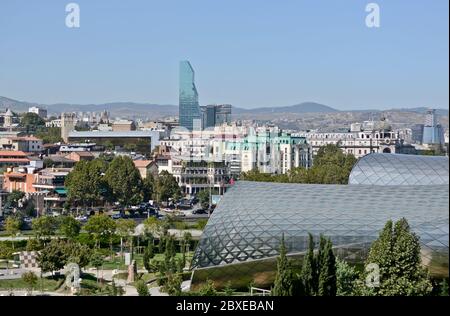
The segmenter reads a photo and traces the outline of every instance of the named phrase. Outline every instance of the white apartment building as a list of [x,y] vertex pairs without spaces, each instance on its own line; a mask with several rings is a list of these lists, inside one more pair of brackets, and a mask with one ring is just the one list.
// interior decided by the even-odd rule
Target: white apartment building
[[351,125],[350,131],[346,132],[325,132],[315,131],[299,132],[294,135],[304,137],[312,147],[314,157],[320,148],[329,144],[337,145],[347,154],[353,154],[357,159],[371,153],[410,153],[414,151],[414,147],[405,144],[404,139],[401,138],[399,131],[393,131],[390,126],[383,122],[377,124],[371,121],[362,123],[355,123]]
[[47,110],[39,107],[37,107],[33,106],[35,107],[30,107],[28,110],[29,113],[34,113],[41,117],[42,118],[47,118]]

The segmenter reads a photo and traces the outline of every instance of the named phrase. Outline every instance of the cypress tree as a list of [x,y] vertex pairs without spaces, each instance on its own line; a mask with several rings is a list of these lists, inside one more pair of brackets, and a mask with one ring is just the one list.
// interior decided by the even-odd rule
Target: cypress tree
[[277,272],[274,284],[272,291],[272,295],[277,296],[292,296],[292,273],[289,261],[288,262],[287,254],[284,237],[283,233],[280,246],[279,255],[277,259]]
[[324,239],[323,251],[319,262],[318,269],[320,269],[318,289],[318,295],[323,296],[336,296],[337,287],[336,280],[336,260],[332,248],[332,244],[330,239]]
[[317,284],[317,280],[316,265],[314,255],[314,243],[313,236],[309,233],[309,245],[308,250],[303,260],[303,264],[301,274],[301,278],[303,287],[304,295],[309,296],[313,296],[316,294]]

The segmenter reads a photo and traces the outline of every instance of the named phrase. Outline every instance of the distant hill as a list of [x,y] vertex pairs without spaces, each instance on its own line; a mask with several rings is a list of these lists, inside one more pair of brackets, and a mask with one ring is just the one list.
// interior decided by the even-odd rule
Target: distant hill
[[321,104],[313,102],[305,102],[298,104],[289,106],[271,107],[266,107],[251,109],[233,108],[233,112],[236,114],[244,114],[242,113],[248,114],[255,113],[259,114],[270,113],[297,113],[295,114],[302,113],[331,113],[338,112],[338,110],[328,106]]
[[[406,112],[413,112],[423,114],[425,114],[429,108],[427,107],[418,107],[414,108],[408,108],[392,109],[389,111]],[[449,114],[449,110],[447,109],[434,109],[436,110],[436,114],[440,116],[448,116]]]
[[[164,105],[148,103],[120,102],[115,102],[100,104],[84,104],[86,105],[64,103],[47,105],[33,102],[19,101],[5,97],[0,97],[0,111],[4,111],[7,107],[16,112],[26,112],[30,106],[39,106],[48,110],[49,115],[58,115],[62,112],[98,112],[106,110],[114,117],[129,118],[157,119],[169,116],[174,116],[178,115],[178,105]],[[249,109],[233,107],[233,117],[240,119],[273,119],[277,117],[283,117],[290,118],[324,114],[324,115],[333,114],[338,115],[348,113],[352,113],[356,114],[388,112],[399,113],[407,117],[408,113],[425,114],[428,108],[424,107],[395,109],[387,110],[362,110],[340,111],[329,106],[323,104],[312,102],[306,102],[288,106],[264,107]],[[449,117],[449,109],[437,109],[436,111],[439,116]]]

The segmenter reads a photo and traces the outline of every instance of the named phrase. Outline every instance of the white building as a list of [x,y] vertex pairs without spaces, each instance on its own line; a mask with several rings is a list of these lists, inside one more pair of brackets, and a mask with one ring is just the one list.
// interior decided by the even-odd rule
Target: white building
[[38,115],[39,116],[44,119],[47,118],[47,110],[39,107],[30,107],[28,110],[29,113],[34,113]]
[[393,131],[391,127],[386,122],[376,123],[371,121],[367,121],[362,124],[356,123],[351,125],[350,131],[346,132],[329,132],[311,131],[296,133],[296,136],[305,137],[313,150],[315,156],[320,148],[329,144],[337,145],[347,154],[353,154],[357,159],[371,153],[409,153],[415,149],[411,146],[405,145],[404,139],[399,135],[399,131]]

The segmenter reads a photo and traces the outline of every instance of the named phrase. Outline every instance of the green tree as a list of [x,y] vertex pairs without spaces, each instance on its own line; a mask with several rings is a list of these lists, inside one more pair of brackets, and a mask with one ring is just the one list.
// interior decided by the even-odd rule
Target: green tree
[[100,243],[102,238],[108,240],[112,237],[116,229],[116,225],[113,219],[103,214],[97,214],[90,217],[84,227],[85,231],[92,235],[93,235],[95,242],[97,247],[100,247]]
[[293,274],[287,257],[287,253],[285,243],[284,235],[283,233],[280,245],[279,255],[277,259],[277,271],[273,289],[272,291],[272,295],[277,296],[292,296],[293,284]]
[[234,294],[236,290],[233,288],[232,287],[232,283],[231,281],[227,281],[227,283],[226,283],[224,288],[223,291],[226,297],[227,296],[233,296],[233,294]]
[[145,281],[141,280],[139,280],[135,283],[135,287],[137,291],[139,296],[150,296],[149,290],[147,285],[146,285]]
[[21,118],[19,126],[25,128],[27,132],[28,133],[36,131],[40,127],[45,127],[45,122],[40,116],[35,113],[27,112]]
[[155,179],[151,173],[148,173],[145,179],[143,179],[143,196],[145,201],[148,201],[153,199],[155,188]]
[[154,256],[154,254],[153,243],[149,243],[149,244],[145,249],[143,255],[143,263],[144,267],[149,273],[153,272],[153,267],[151,263],[151,261]]
[[61,246],[63,247],[63,251],[66,259],[66,263],[75,263],[81,268],[83,268],[89,264],[92,256],[92,251],[87,245],[83,245],[77,242],[69,240],[70,241],[61,241]]
[[120,237],[121,245],[121,254],[123,254],[123,239],[129,239],[129,238],[134,232],[136,225],[135,221],[131,219],[120,219],[116,221],[116,232],[119,237]]
[[0,258],[5,259],[6,261],[6,266],[8,270],[9,268],[9,260],[12,258],[13,254],[14,251],[4,243],[0,243]]
[[32,228],[38,239],[43,238],[47,238],[51,236],[55,235],[56,232],[58,228],[58,222],[55,217],[45,215],[34,219],[32,221]]
[[76,219],[71,216],[61,216],[59,219],[59,230],[60,234],[68,238],[69,239],[74,239],[79,235],[81,228],[81,224]]
[[344,261],[337,259],[336,262],[336,281],[337,285],[336,296],[350,296],[355,295],[355,291],[356,281],[359,278],[358,273],[355,268],[350,265]]
[[156,200],[159,202],[165,201],[166,203],[170,199],[178,199],[182,196],[180,187],[179,187],[175,177],[166,171],[162,171],[157,178],[155,182],[155,188]]
[[90,264],[94,267],[96,268],[96,273],[97,283],[99,280],[99,268],[103,266],[104,262],[103,255],[98,251],[93,251],[90,258]]
[[16,208],[18,207],[18,203],[25,195],[25,193],[21,191],[15,190],[13,190],[7,197],[6,202],[6,206],[13,207],[11,208]]
[[[5,230],[9,236],[15,237],[16,236],[20,233],[21,221],[15,217],[9,216],[5,221]],[[10,240],[12,241],[12,247],[14,251],[14,238]]]
[[49,127],[44,129],[39,127],[39,131],[36,133],[36,137],[42,139],[43,143],[46,144],[54,144],[63,141],[61,137],[61,128],[59,127]]
[[314,242],[312,234],[309,234],[309,246],[305,256],[303,262],[301,273],[301,281],[304,295],[308,296],[312,296],[316,295],[317,291],[317,280],[316,261],[314,255]]
[[43,273],[44,272],[51,272],[53,275],[53,272],[61,269],[65,266],[67,259],[67,255],[65,251],[64,246],[59,240],[54,239],[41,250],[38,254],[37,258],[37,262]]
[[105,179],[111,191],[111,193],[115,200],[119,202],[124,206],[134,205],[143,201],[143,183],[139,172],[130,158],[125,156],[116,156],[110,164],[105,174]]
[[30,271],[22,274],[22,279],[27,285],[27,289],[28,295],[32,296],[32,292],[38,281],[38,278],[34,272]]
[[73,169],[65,179],[65,185],[67,189],[67,197],[70,204],[84,206],[93,205],[106,198],[109,197],[109,189],[106,181],[104,177],[104,174],[107,168],[107,163],[102,159],[95,159],[91,161],[81,161],[77,163]]
[[[421,264],[419,237],[411,231],[408,223],[406,219],[402,218],[394,224],[391,220],[387,222],[379,237],[371,246],[368,257],[366,261],[366,270],[369,264],[377,264],[379,268],[379,278],[380,282],[379,286],[367,287],[363,289],[363,295],[400,296],[414,296],[427,295],[431,293],[432,286],[425,268]],[[363,281],[368,277],[367,271],[363,274]]]
[[171,296],[180,296],[182,292],[181,287],[182,279],[179,273],[168,273],[167,275],[167,279],[163,287],[163,291],[170,295]]
[[443,279],[440,284],[440,296],[449,296],[449,292],[448,279]]
[[[330,239],[326,239],[322,247],[322,256],[318,258],[318,270],[319,274],[318,287],[318,296],[336,296],[337,287],[336,274],[336,260],[332,248],[332,243]],[[322,235],[321,239],[325,239]]]

